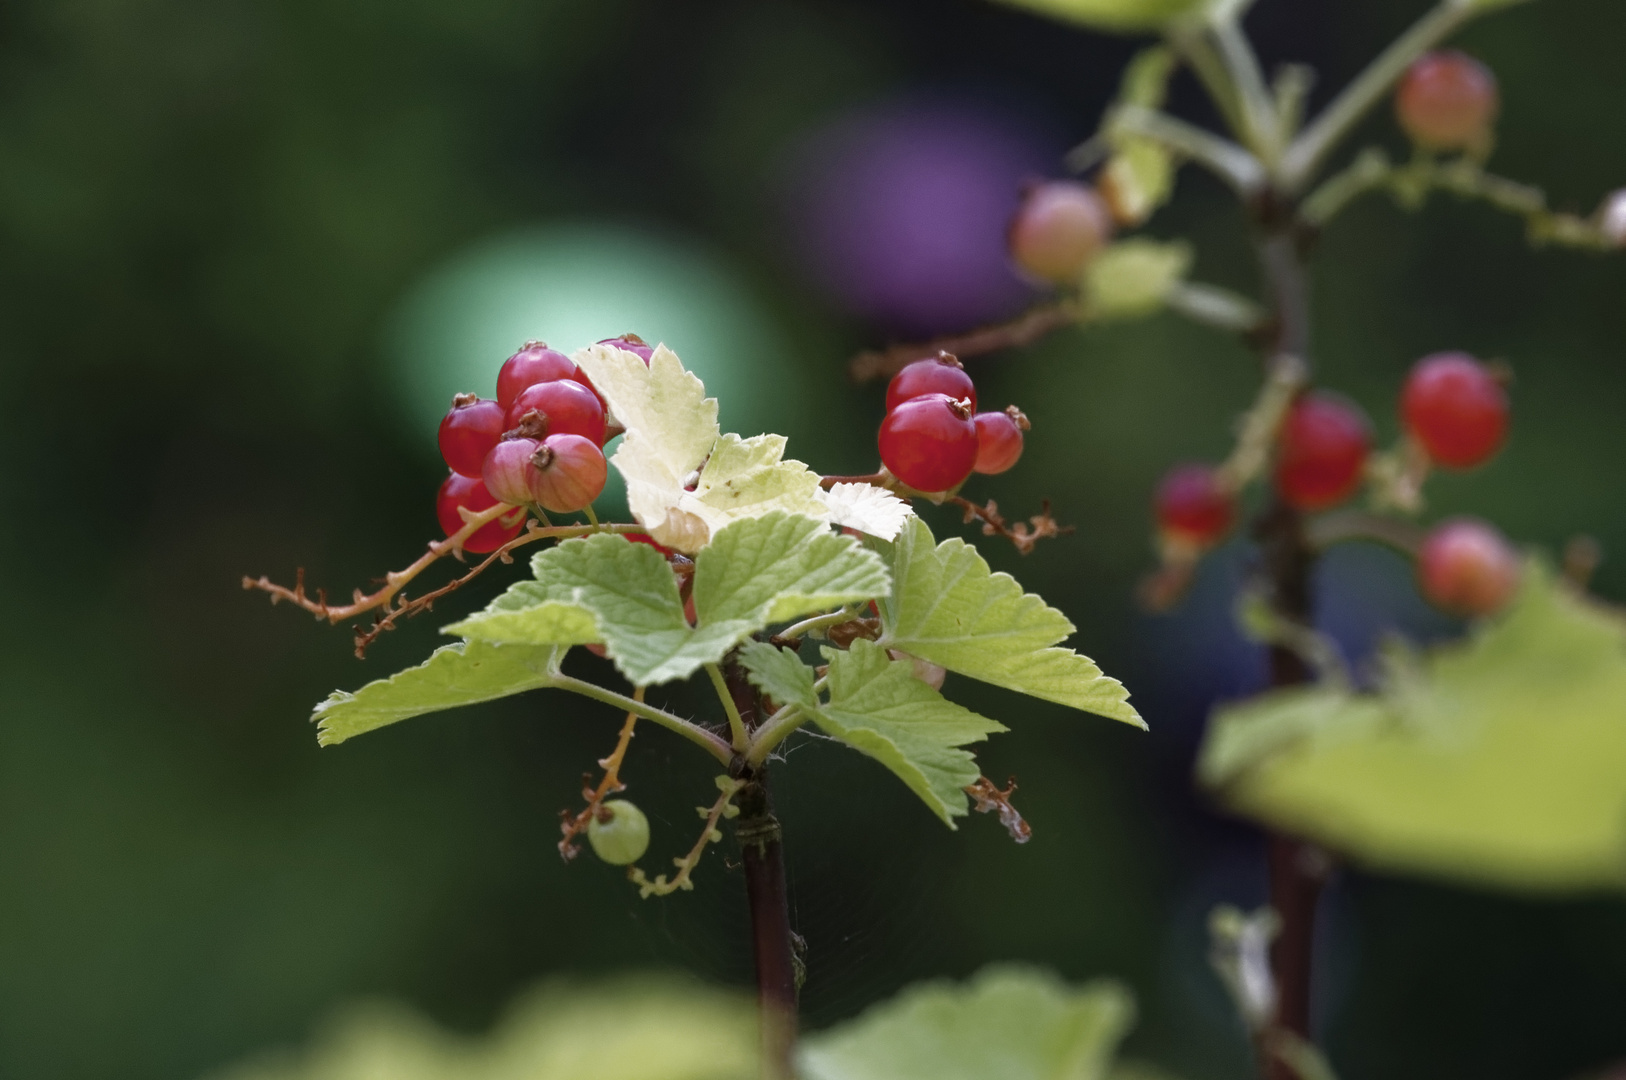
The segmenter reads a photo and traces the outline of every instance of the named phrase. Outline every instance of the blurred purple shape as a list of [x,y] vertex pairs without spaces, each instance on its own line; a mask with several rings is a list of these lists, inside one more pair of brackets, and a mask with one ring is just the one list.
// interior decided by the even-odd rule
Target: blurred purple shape
[[885,103],[850,113],[809,136],[795,156],[791,208],[796,250],[812,279],[843,308],[900,335],[924,336],[960,330],[1017,314],[1033,297],[1033,288],[1017,276],[1006,255],[1005,230],[1025,180],[1056,172],[1060,148],[1025,121],[979,100],[919,98]]

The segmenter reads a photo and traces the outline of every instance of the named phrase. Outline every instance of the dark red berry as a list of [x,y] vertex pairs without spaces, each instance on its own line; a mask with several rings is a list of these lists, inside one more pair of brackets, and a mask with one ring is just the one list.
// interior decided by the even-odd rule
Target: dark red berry
[[887,389],[886,408],[889,413],[903,402],[922,395],[942,394],[956,400],[969,400],[969,410],[975,412],[978,401],[972,380],[956,357],[943,351],[936,356],[915,361],[902,368],[892,379]]
[[934,393],[908,399],[887,414],[880,427],[878,441],[882,464],[902,482],[918,491],[935,493],[956,487],[970,475],[978,453],[977,427],[968,408],[945,394]]
[[1370,425],[1359,408],[1339,396],[1319,391],[1302,395],[1290,409],[1281,430],[1275,476],[1276,488],[1285,502],[1298,509],[1312,511],[1327,508],[1347,498],[1359,486],[1371,443]]
[[1402,418],[1407,429],[1435,463],[1452,468],[1470,468],[1487,460],[1504,442],[1510,416],[1507,396],[1497,376],[1485,365],[1465,353],[1449,352],[1426,356],[1414,366],[1405,383],[1400,402]]
[[1166,535],[1198,545],[1213,544],[1225,535],[1234,523],[1236,507],[1234,494],[1221,484],[1216,469],[1206,464],[1190,463],[1173,467],[1160,481],[1154,497],[1154,507],[1159,529]]
[[539,342],[528,342],[526,346],[506,360],[499,371],[497,382],[497,400],[506,412],[510,409],[516,397],[527,388],[540,383],[564,379],[581,382],[585,379],[574,362],[568,356]]
[[528,413],[536,411],[546,418],[545,428],[539,431],[521,431],[526,435],[539,438],[554,434],[576,434],[602,446],[605,434],[605,411],[596,394],[580,382],[569,380],[557,380],[533,385],[521,392],[508,410],[506,421],[508,431],[517,429]]
[[1013,259],[1023,271],[1040,280],[1068,284],[1077,283],[1083,270],[1108,243],[1113,231],[1113,217],[1105,201],[1092,187],[1076,181],[1062,180],[1033,185],[1027,192],[1007,231],[1007,243]]
[[[437,494],[436,514],[443,531],[449,536],[461,529],[465,523],[458,511],[459,506],[477,512],[489,509],[498,503],[481,480],[470,478],[453,473],[443,482]],[[523,524],[524,514],[515,512],[513,524],[505,527],[502,518],[496,519],[479,528],[464,543],[464,549],[472,553],[485,553],[493,551],[518,535]]]
[[653,351],[653,347],[649,345],[635,334],[627,333],[614,338],[601,340],[598,344],[606,345],[624,350],[640,357],[646,365],[650,363]]
[[1485,142],[1499,107],[1499,96],[1495,77],[1483,64],[1463,53],[1451,50],[1428,53],[1416,60],[1401,79],[1395,95],[1396,114],[1401,127],[1414,142],[1428,149],[1447,151],[1473,149]]
[[674,549],[665,546],[656,541],[648,533],[627,533],[622,534],[627,540],[637,543],[645,544],[654,548],[664,556],[669,558],[676,553]]
[[479,478],[484,457],[501,437],[504,427],[504,411],[497,402],[467,394],[456,396],[453,406],[439,424],[438,443],[444,460],[452,470],[466,477]]
[[1467,617],[1488,615],[1501,609],[1515,592],[1520,578],[1520,561],[1517,553],[1496,528],[1476,519],[1458,518],[1439,525],[1425,539],[1417,557],[1417,573],[1420,590],[1429,601],[1447,612]]
[[1024,433],[1029,427],[1026,416],[1013,406],[1004,411],[977,413],[973,418],[978,433],[978,451],[973,467],[974,472],[992,475],[1000,474],[1013,467],[1021,455],[1024,447]]

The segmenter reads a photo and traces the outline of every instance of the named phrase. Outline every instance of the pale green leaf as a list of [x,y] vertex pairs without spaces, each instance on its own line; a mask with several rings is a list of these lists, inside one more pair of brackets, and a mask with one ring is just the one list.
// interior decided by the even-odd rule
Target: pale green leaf
[[959,747],[1008,728],[951,702],[914,676],[911,662],[890,660],[882,647],[860,638],[845,652],[827,647],[821,650],[829,664],[828,684],[829,701],[812,712],[817,724],[827,733],[881,762],[915,792],[946,823],[954,828],[953,817],[968,813],[965,789],[981,775],[972,755]]
[[823,522],[796,514],[774,511],[765,516],[742,520],[724,527],[697,556],[693,595],[700,623],[737,619],[753,624],[753,629],[857,601],[885,595],[890,589],[890,577],[882,560],[851,537],[832,534]]
[[1057,645],[1075,631],[1072,623],[1036,595],[1026,593],[1009,574],[993,572],[974,547],[955,537],[934,546],[932,534],[922,520],[913,518],[892,546],[893,594],[878,603],[883,625],[882,643],[975,679],[1050,701],[1144,727],[1120,681],[1105,676],[1089,658]]
[[1461,641],[1416,658],[1393,658],[1380,688],[1374,694],[1344,695],[1332,690],[1280,690],[1223,710],[1215,715],[1200,759],[1199,776],[1229,807],[1271,825],[1314,840],[1372,867],[1528,891],[1561,892],[1626,886],[1626,621],[1576,594],[1540,565],[1531,563],[1520,596],[1505,615]]
[[1005,965],[987,968],[965,984],[942,982],[920,984],[834,1028],[804,1038],[799,1057],[803,1080],[1104,1080],[1118,1044],[1133,1020],[1133,1001],[1121,985],[1103,980],[1073,988],[1047,972],[1024,967]]
[[1095,321],[1144,317],[1158,310],[1172,288],[1182,280],[1190,270],[1193,256],[1189,245],[1182,242],[1163,242],[1137,237],[1112,244],[1086,268],[1084,289],[1088,314]]
[[849,537],[833,535],[820,521],[776,511],[764,517],[743,519],[722,529],[696,559],[693,594],[698,625],[689,626],[670,566],[654,548],[611,533],[563,542],[532,559],[534,581],[516,583],[481,612],[443,629],[447,633],[495,643],[542,645],[602,643],[620,671],[635,685],[652,685],[688,677],[704,664],[720,660],[736,643],[770,624],[887,592],[890,580],[882,560]]
[[518,997],[490,1032],[477,1036],[446,1030],[402,1006],[371,1004],[349,1006],[307,1048],[263,1057],[215,1074],[210,1080],[758,1080],[760,1072],[755,1011],[747,996],[673,977],[641,975],[591,982],[552,980]]
[[1123,104],[1130,104],[1150,109],[1161,109],[1165,102],[1169,82],[1178,65],[1178,59],[1174,51],[1167,46],[1159,45],[1143,49],[1132,58],[1122,76],[1117,100]]
[[780,706],[794,704],[811,711],[817,708],[818,701],[814,689],[814,673],[798,656],[794,650],[785,649],[760,641],[749,641],[739,649],[739,660],[745,668],[750,682]]
[[552,671],[560,651],[552,647],[490,645],[482,642],[469,642],[438,648],[425,663],[371,683],[354,692],[336,692],[317,707],[312,718],[319,724],[318,742],[330,746],[395,722],[431,712],[491,700],[550,685]]
[[[1115,218],[1126,225],[1135,226],[1145,223],[1173,195],[1176,163],[1170,151],[1157,141],[1121,133],[1112,139],[1114,151],[1103,168],[1098,181],[1099,189],[1111,207]],[[1142,313],[1119,303],[1119,307],[1101,307],[1117,297],[1108,293],[1096,298],[1097,307],[1092,313],[1100,317],[1125,317]],[[1131,247],[1119,252],[1117,257],[1123,260],[1126,251],[1135,253],[1137,268],[1151,266],[1144,247]],[[1119,244],[1144,245],[1151,242],[1137,238]],[[1094,274],[1086,274],[1086,285],[1098,281]],[[1120,284],[1118,294],[1131,295],[1126,285]],[[1109,247],[1091,266],[1112,253]],[[1132,294],[1139,297],[1144,291],[1143,287]]]
[[579,351],[574,358],[605,397],[626,434],[611,460],[627,482],[629,506],[635,518],[661,543],[690,554],[699,551],[715,533],[732,522],[780,510],[824,520],[830,516],[819,490],[819,477],[800,462],[783,460],[785,438],[766,434],[747,439],[718,433],[716,400],[705,397],[701,380],[685,370],[676,355],[663,346],[657,347],[648,366],[627,351],[596,345]]
[[913,512],[909,504],[888,490],[865,483],[842,483],[834,483],[822,496],[829,513],[832,525],[848,528],[889,541],[894,539]]
[[1002,2],[1031,10],[1056,19],[1083,25],[1096,29],[1117,32],[1138,32],[1155,30],[1182,16],[1203,8],[1203,0],[1002,0]]

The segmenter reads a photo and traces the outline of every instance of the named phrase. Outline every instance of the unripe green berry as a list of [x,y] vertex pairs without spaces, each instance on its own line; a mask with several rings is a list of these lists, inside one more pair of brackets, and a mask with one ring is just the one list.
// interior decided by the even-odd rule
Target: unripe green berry
[[648,820],[643,812],[633,803],[623,800],[612,800],[602,804],[599,813],[594,815],[588,826],[588,838],[593,851],[600,859],[612,865],[628,865],[637,861],[648,849],[650,836]]

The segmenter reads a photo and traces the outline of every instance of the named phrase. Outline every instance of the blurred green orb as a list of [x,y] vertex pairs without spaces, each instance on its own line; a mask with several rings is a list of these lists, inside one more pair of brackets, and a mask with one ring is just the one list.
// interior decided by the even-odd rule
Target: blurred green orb
[[797,368],[775,348],[775,331],[736,274],[704,246],[675,234],[616,222],[573,222],[520,229],[477,243],[433,269],[404,298],[389,327],[388,350],[392,378],[406,422],[433,448],[436,428],[456,393],[469,392],[494,397],[497,368],[527,340],[541,340],[568,354],[587,344],[628,332],[671,347],[719,400],[723,430],[757,435],[769,397],[796,393]]

